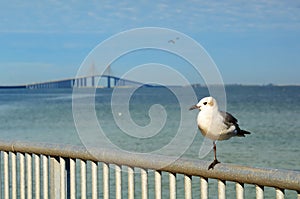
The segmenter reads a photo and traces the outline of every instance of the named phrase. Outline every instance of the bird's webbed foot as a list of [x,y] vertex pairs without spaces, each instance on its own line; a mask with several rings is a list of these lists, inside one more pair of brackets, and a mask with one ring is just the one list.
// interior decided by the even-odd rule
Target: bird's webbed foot
[[208,170],[213,169],[214,169],[214,166],[219,163],[220,163],[217,159],[213,159],[215,160],[209,165]]

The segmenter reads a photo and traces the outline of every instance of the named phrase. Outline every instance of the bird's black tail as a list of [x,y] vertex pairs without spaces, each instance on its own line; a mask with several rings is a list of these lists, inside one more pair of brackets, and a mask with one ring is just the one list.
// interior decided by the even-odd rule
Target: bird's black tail
[[243,130],[239,130],[237,134],[237,136],[241,137],[245,137],[245,134],[252,134],[250,132]]

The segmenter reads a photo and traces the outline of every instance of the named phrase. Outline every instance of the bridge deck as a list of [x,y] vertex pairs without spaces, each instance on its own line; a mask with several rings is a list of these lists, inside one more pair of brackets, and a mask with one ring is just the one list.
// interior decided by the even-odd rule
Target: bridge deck
[[[105,87],[109,88],[119,86],[126,86],[133,85],[137,86],[139,85],[143,85],[143,83],[118,77],[109,75],[104,75],[100,76],[88,76],[72,78],[57,80],[49,81],[20,85],[0,86],[0,89],[23,89],[27,88],[32,89],[41,89],[62,88],[74,88],[72,87],[81,88],[86,88]],[[146,84],[146,86],[152,86],[147,84]],[[102,83],[103,85],[100,84]]]

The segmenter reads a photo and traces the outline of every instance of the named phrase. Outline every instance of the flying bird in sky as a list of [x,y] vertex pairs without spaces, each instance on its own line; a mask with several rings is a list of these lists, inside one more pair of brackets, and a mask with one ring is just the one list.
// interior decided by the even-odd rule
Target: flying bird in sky
[[217,101],[212,97],[205,97],[199,101],[196,105],[192,106],[189,110],[198,109],[200,111],[197,118],[197,123],[202,135],[212,140],[213,142],[214,157],[214,161],[209,165],[208,169],[213,169],[216,164],[221,163],[217,160],[216,151],[216,140],[227,140],[234,136],[241,137],[245,137],[245,134],[250,134],[250,132],[243,130],[241,130],[238,124],[238,120],[228,112],[219,111]]

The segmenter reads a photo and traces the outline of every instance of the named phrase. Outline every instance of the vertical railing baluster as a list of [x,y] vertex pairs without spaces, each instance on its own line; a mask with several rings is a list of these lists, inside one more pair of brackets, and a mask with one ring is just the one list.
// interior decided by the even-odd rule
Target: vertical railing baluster
[[105,163],[103,163],[103,199],[109,199],[110,187],[110,180],[109,182],[110,177],[109,179],[110,173],[109,168],[109,164]]
[[81,183],[80,181],[81,187],[81,199],[86,199],[86,161],[82,160],[80,160],[81,170]]
[[221,180],[218,180],[218,199],[225,199],[226,197],[226,182]]
[[44,199],[48,199],[48,192],[49,194],[48,185],[48,157],[44,155],[40,156],[42,157],[43,167],[43,197]]
[[134,168],[130,167],[128,167],[128,199],[134,199]]
[[3,162],[4,166],[3,164],[4,174],[4,199],[8,199],[10,198],[9,189],[10,182],[9,177],[9,153],[5,151],[3,153]]
[[262,186],[256,185],[256,199],[263,199],[264,197],[264,187]]
[[2,181],[3,183],[2,176],[3,176],[2,169],[2,161],[3,155],[1,149],[0,151],[0,196],[2,199],[2,195],[4,186],[2,186]]
[[2,198],[3,189],[1,188],[3,188],[2,183],[3,183],[2,176],[3,176],[2,173],[2,162],[3,154],[1,150],[0,151],[0,197]]
[[244,185],[245,184],[241,183],[236,182],[236,199],[244,199]]
[[121,166],[117,165],[115,165],[115,189],[116,199],[121,199],[122,197],[122,185],[121,170],[122,169]]
[[206,178],[200,177],[200,191],[201,199],[208,199],[208,179]]
[[34,155],[34,163],[35,169],[34,168],[35,172],[34,170],[35,174],[35,198],[40,198],[40,156],[35,154]]
[[27,182],[27,199],[32,199],[32,158],[31,154],[26,153],[26,166]]
[[185,199],[191,199],[192,197],[192,176],[184,175],[184,185],[185,195]]
[[60,186],[60,167],[59,158],[57,157],[49,157],[50,159],[49,171],[50,187],[50,198],[53,199],[63,199],[65,198],[60,198],[61,187]]
[[284,199],[284,191],[285,190],[281,189],[276,188],[276,199]]
[[148,197],[148,171],[145,169],[141,168],[141,187],[142,197],[140,198],[144,199],[147,199]]
[[10,198],[15,199],[17,198],[17,168],[16,157],[16,153],[12,152],[10,153],[11,157],[11,184],[12,182],[11,187],[12,197]]
[[60,169],[60,199],[65,199],[66,197],[66,160],[64,158],[60,157],[59,159]]
[[92,183],[92,199],[97,199],[98,197],[98,182],[97,184],[98,180],[98,166],[97,162],[92,161],[91,163],[91,167]]
[[19,153],[19,166],[20,166],[19,171],[19,175],[20,181],[19,179],[20,193],[20,199],[25,199],[25,155],[23,153]]
[[161,199],[162,195],[161,184],[162,176],[160,175],[162,175],[161,171],[155,171],[155,199]]
[[70,190],[70,199],[75,199],[76,197],[76,160],[72,158],[69,159],[70,163],[69,162],[70,170],[70,178],[69,182]]
[[168,198],[172,199],[176,199],[176,174],[172,173],[169,173],[169,185],[170,197]]

